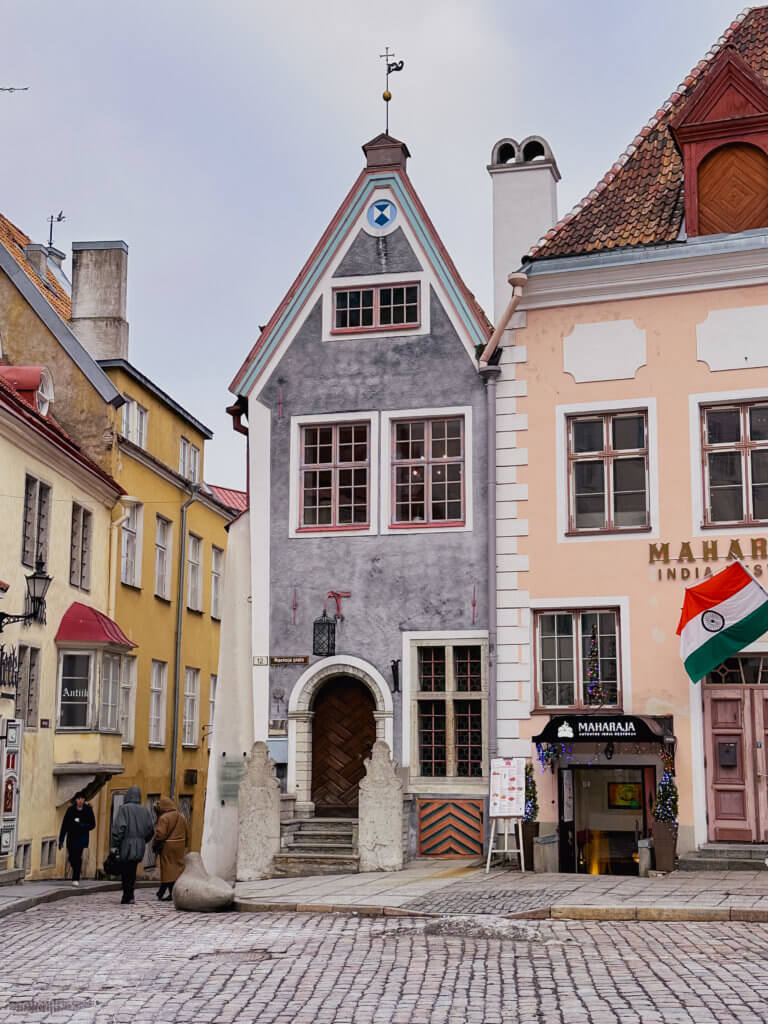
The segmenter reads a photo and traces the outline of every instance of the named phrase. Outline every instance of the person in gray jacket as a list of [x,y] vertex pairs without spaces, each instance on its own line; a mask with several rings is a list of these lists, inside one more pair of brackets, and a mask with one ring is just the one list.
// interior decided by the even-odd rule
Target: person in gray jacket
[[111,849],[115,851],[121,862],[122,876],[122,904],[133,904],[137,868],[144,856],[146,843],[154,836],[155,826],[152,814],[141,802],[141,793],[138,786],[132,786],[127,791],[123,802],[114,818],[111,833]]

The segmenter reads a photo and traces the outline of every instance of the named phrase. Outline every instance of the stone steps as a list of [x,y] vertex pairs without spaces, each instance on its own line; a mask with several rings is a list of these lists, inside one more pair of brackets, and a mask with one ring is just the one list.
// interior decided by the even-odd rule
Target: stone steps
[[717,843],[706,843],[699,847],[698,852],[708,857],[717,857],[764,860],[768,853],[768,844]]
[[705,843],[698,850],[681,855],[678,860],[678,869],[685,871],[767,871],[766,858],[768,854],[768,844],[716,843]]
[[274,858],[274,872],[276,876],[308,876],[322,874],[338,874],[355,873],[359,871],[359,857],[354,854],[340,854],[318,853],[317,851],[297,852],[292,851],[279,854]]
[[344,837],[332,834],[328,836],[316,836],[299,834],[285,837],[283,844],[284,849],[304,850],[309,849],[328,852],[345,852],[354,853],[355,848],[351,837],[345,841]]
[[281,876],[302,876],[328,874],[355,873],[360,869],[356,845],[357,820],[348,818],[324,818],[295,819],[282,825],[281,852],[275,857],[275,874]]

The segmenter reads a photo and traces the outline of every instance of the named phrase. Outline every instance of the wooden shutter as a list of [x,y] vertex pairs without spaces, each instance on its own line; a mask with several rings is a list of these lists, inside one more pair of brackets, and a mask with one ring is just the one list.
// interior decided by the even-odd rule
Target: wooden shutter
[[35,514],[38,482],[34,477],[27,476],[25,482],[25,490],[22,541],[22,553],[21,560],[24,565],[34,568],[35,552]]
[[44,564],[47,563],[48,555],[51,488],[43,483],[38,483],[36,545],[35,560],[42,559]]
[[81,563],[81,548],[82,526],[83,509],[74,502],[72,508],[71,534],[70,553],[70,584],[76,587],[80,587]]
[[92,531],[92,512],[82,509],[82,516],[81,538],[80,553],[80,587],[84,590],[90,590],[91,580],[91,553]]

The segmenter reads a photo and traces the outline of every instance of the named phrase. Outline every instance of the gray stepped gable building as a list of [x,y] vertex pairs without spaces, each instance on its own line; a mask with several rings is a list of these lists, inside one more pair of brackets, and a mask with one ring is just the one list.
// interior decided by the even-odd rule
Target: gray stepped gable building
[[[255,739],[267,741],[282,784],[283,847],[277,871],[354,869],[358,787],[374,740],[385,740],[398,764],[403,785],[403,838],[406,856],[478,856],[484,845],[491,733],[495,734],[489,667],[487,388],[475,355],[487,344],[493,329],[459,276],[406,175],[407,146],[384,134],[364,146],[366,166],[230,386],[238,398],[232,414],[248,418],[250,499],[247,528],[238,522],[230,532],[229,593],[234,622],[250,614],[250,629],[233,627],[229,669],[236,692],[217,703],[216,741],[222,746],[211,757],[243,756]],[[250,559],[250,602],[233,592],[243,559]],[[232,853],[214,854],[208,845],[208,868],[232,875]],[[315,629],[324,634],[331,624],[336,644],[321,656]],[[224,817],[207,834],[226,832]],[[300,823],[315,818],[313,827],[302,832]]]

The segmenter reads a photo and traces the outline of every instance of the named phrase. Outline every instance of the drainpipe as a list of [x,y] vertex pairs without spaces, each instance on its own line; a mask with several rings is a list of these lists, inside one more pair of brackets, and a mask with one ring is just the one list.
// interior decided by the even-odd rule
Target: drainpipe
[[181,508],[181,519],[179,549],[179,567],[177,589],[177,610],[175,640],[174,698],[173,707],[172,752],[170,784],[170,800],[175,798],[178,752],[179,724],[180,670],[182,638],[184,585],[186,562],[187,514],[189,507],[196,501],[201,484],[191,484],[191,495]]
[[[118,571],[118,530],[129,519],[129,512],[124,510],[122,515],[112,522],[110,526],[110,551],[109,574],[109,588],[107,614],[109,618],[114,619],[115,615]],[[124,494],[119,503],[124,507],[139,504],[138,499]]]
[[486,385],[487,425],[487,554],[489,657],[489,699],[488,704],[489,758],[497,756],[498,747],[497,724],[497,565],[496,498],[496,386],[502,371],[499,365],[489,363],[520,301],[527,278],[524,273],[509,274],[508,280],[513,290],[511,299],[504,313],[480,358],[479,372]]

